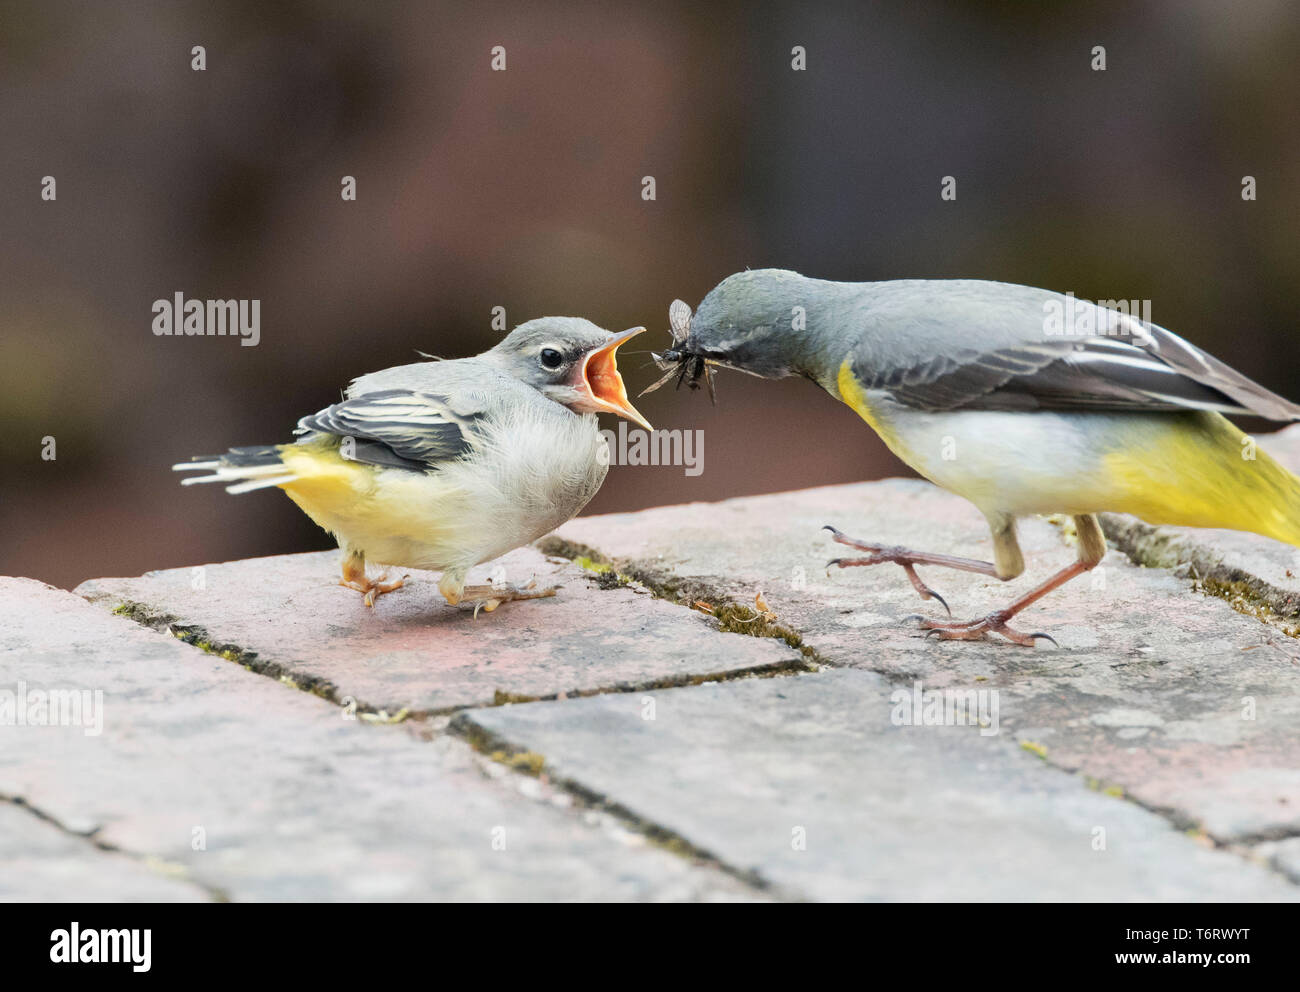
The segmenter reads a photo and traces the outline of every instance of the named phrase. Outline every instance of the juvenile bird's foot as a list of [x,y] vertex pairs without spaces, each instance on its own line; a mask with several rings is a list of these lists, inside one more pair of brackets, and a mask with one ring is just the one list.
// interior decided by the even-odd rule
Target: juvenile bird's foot
[[969,621],[935,621],[917,616],[921,628],[927,631],[926,636],[934,635],[943,640],[982,640],[990,633],[996,633],[1019,645],[1034,647],[1036,639],[1046,639],[1058,648],[1060,646],[1050,635],[1041,632],[1025,633],[1007,626],[1008,614],[1002,611],[997,611],[984,617]]
[[461,592],[459,600],[467,600],[476,601],[474,612],[475,619],[480,610],[489,613],[494,611],[503,603],[507,602],[552,597],[556,595],[557,587],[535,588],[536,583],[534,579],[524,586],[504,585],[488,585],[466,586]]
[[902,567],[914,588],[923,600],[937,599],[951,617],[951,610],[943,597],[924,583],[915,570],[916,565],[921,564],[941,566],[990,575],[996,575],[995,566],[991,563],[945,555],[912,551],[906,548],[869,543],[850,538],[833,526],[827,525],[823,528],[830,532],[834,541],[870,553],[866,558],[836,558],[826,563],[828,568],[833,565],[841,568],[889,563],[895,563]]
[[369,579],[366,574],[364,556],[357,554],[350,554],[344,558],[342,565],[342,578],[339,585],[362,592],[364,605],[373,608],[376,597],[393,591],[402,587],[406,577],[387,582],[387,575],[378,580]]
[[376,597],[393,591],[400,588],[404,585],[405,577],[390,581],[374,580],[365,577],[364,572],[361,579],[351,579],[345,578],[340,581],[339,585],[356,590],[363,593],[363,603],[368,607],[373,607]]

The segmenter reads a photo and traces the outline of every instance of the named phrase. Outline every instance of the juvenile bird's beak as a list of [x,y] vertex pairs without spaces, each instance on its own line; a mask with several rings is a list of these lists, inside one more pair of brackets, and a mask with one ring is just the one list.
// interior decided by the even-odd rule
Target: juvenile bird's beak
[[636,335],[645,331],[646,327],[636,327],[617,335],[605,345],[587,354],[582,365],[581,380],[576,387],[581,391],[585,391],[589,397],[583,407],[590,412],[609,412],[633,421],[649,431],[653,430],[652,426],[632,405],[627,395],[624,383],[616,365],[616,352],[619,346]]

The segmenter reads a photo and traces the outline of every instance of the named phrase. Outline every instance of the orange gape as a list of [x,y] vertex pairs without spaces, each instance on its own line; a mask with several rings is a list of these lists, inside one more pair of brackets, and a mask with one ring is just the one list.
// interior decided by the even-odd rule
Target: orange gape
[[625,387],[617,368],[614,350],[594,353],[588,361],[585,372],[588,383],[594,396],[611,404],[621,406],[628,402]]
[[623,380],[617,368],[616,353],[619,346],[635,333],[644,329],[636,329],[622,335],[608,345],[589,354],[584,361],[582,372],[584,382],[596,409],[628,418],[648,430],[654,429],[630,403]]

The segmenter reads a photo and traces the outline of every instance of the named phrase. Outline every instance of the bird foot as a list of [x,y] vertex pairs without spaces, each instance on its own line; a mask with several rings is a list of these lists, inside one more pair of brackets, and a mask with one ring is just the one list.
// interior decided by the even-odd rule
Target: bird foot
[[475,600],[474,616],[476,619],[480,610],[486,613],[494,612],[502,603],[508,602],[552,597],[556,595],[557,587],[536,588],[536,581],[532,580],[524,586],[508,585],[487,585],[465,586],[461,594],[461,600]]
[[996,633],[1017,644],[1033,647],[1037,639],[1046,639],[1059,648],[1058,642],[1048,634],[1040,632],[1030,633],[1019,631],[1007,625],[1008,615],[1000,611],[969,621],[938,621],[917,617],[926,637],[934,635],[941,640],[984,640],[989,633]]
[[826,567],[836,566],[842,568],[873,565],[884,563],[895,563],[903,568],[914,588],[923,600],[936,600],[943,606],[948,615],[952,615],[951,609],[943,597],[923,582],[915,570],[916,563],[927,563],[916,553],[902,547],[871,544],[848,537],[832,526],[826,525],[823,529],[831,532],[834,541],[868,552],[869,557],[852,559],[838,558],[827,561]]
[[363,572],[360,578],[353,577],[340,580],[339,585],[363,593],[363,604],[368,607],[373,607],[377,596],[389,593],[403,587],[407,575],[392,581],[386,581],[386,575],[381,580],[372,580],[365,576]]

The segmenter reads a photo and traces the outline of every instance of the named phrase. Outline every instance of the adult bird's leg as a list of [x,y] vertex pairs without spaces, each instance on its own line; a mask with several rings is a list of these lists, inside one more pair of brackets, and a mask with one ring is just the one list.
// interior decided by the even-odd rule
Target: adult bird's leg
[[[834,541],[870,553],[868,558],[837,558],[827,562],[827,567],[834,565],[841,568],[889,563],[894,563],[901,566],[916,590],[924,600],[934,599],[941,603],[951,617],[951,611],[943,597],[925,584],[915,571],[915,566],[919,564],[940,566],[1002,578],[1009,578],[1014,576],[1000,574],[998,566],[993,563],[942,554],[919,552],[896,546],[888,546],[864,542],[848,537],[833,526],[827,525],[823,529],[830,531]],[[1010,530],[1011,540],[1014,544],[1014,531]],[[999,535],[995,531],[995,547]]]
[[507,585],[480,585],[464,586],[462,576],[455,576],[445,572],[439,583],[439,590],[450,605],[456,606],[463,600],[476,602],[474,613],[476,618],[480,610],[490,613],[496,610],[499,605],[506,602],[552,597],[556,595],[557,587],[535,588],[535,580],[523,586]]
[[1029,606],[1075,577],[1090,570],[1103,560],[1106,550],[1105,540],[1096,515],[1074,516],[1078,543],[1077,561],[1061,570],[1004,608],[972,621],[952,622],[921,620],[921,627],[943,639],[957,639],[970,640],[981,639],[989,632],[997,633],[1018,644],[1032,646],[1037,637],[1055,642],[1049,635],[1042,633],[1025,634],[1006,625],[1008,621]]
[[368,607],[373,607],[376,596],[391,592],[402,587],[404,583],[404,577],[393,581],[371,580],[366,576],[364,552],[345,552],[342,564],[342,578],[339,584],[363,593],[363,603]]

